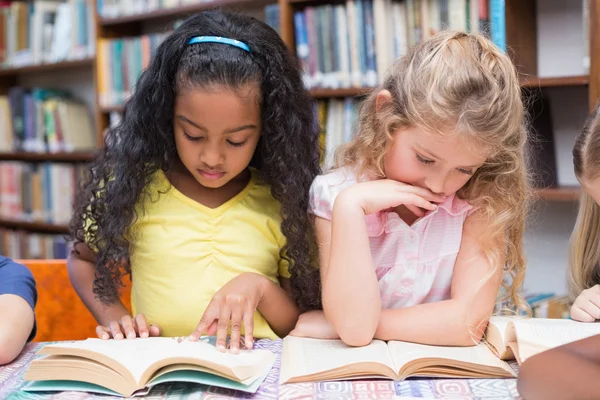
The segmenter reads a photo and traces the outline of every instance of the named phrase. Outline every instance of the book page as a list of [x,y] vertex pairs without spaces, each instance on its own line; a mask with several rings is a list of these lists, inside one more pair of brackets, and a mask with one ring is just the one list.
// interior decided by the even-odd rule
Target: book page
[[[168,365],[164,360],[173,360],[177,362],[185,359],[187,363],[201,365],[209,363],[224,366],[229,370],[239,369],[252,370],[259,375],[263,373],[263,366],[272,362],[275,356],[270,352],[263,350],[241,351],[240,354],[222,353],[206,340],[192,342],[178,338],[156,338],[138,338],[131,340],[112,340],[90,339],[74,342],[49,345],[42,349],[41,354],[75,355],[88,357],[103,363],[120,372],[125,376],[129,373],[136,384],[145,385],[145,382],[141,382],[145,372],[151,366],[159,364]],[[242,380],[249,377],[241,377]]]
[[553,319],[531,318],[533,319],[515,320],[512,322],[518,343],[520,357],[522,361],[542,351],[592,336],[600,334],[600,324],[596,323],[585,323],[564,319]]
[[[352,377],[356,374],[369,375],[377,375],[377,371],[367,368],[361,371],[357,371],[350,366],[366,363],[380,364],[380,369],[392,374],[395,369],[385,342],[376,340],[367,346],[361,347],[349,347],[340,340],[324,340],[289,336],[284,339],[284,345],[280,381],[284,383],[339,379],[344,376]],[[337,374],[326,375],[327,372],[337,371]],[[347,375],[342,370],[347,369]]]
[[489,321],[485,336],[485,340],[494,353],[499,357],[503,359],[508,359],[512,358],[512,351],[507,346],[507,342],[516,341],[516,337],[514,337],[514,332],[511,333],[509,329],[510,322],[516,319],[520,319],[523,317],[511,316],[492,316]]
[[419,363],[430,371],[432,367],[444,368],[442,367],[470,369],[466,364],[475,364],[482,367],[490,367],[508,371],[509,366],[493,354],[491,350],[484,344],[479,344],[475,346],[465,347],[435,346],[426,345],[407,342],[394,341],[390,341],[388,345],[394,364],[398,367],[397,371],[401,377],[406,378],[404,371],[409,375],[413,372],[418,373],[418,369],[411,365],[419,361],[436,359],[434,363]]

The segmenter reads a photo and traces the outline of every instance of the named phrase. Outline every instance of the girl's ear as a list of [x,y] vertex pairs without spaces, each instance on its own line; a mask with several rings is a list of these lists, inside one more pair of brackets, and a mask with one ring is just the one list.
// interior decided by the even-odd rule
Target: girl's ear
[[384,105],[392,101],[392,96],[390,91],[385,89],[384,89],[380,91],[379,92],[376,97],[376,112],[380,112]]

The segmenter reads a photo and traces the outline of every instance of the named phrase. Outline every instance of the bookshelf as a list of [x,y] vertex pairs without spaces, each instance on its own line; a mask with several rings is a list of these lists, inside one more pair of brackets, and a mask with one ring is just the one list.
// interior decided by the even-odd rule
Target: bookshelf
[[210,1],[199,2],[195,4],[189,4],[177,7],[171,8],[160,9],[149,12],[126,15],[115,17],[99,17],[99,24],[104,27],[114,27],[127,24],[152,21],[173,18],[181,18],[182,16],[189,15],[208,9],[218,7],[232,7],[241,8],[245,6],[249,6],[256,7],[276,3],[276,0],[214,0]]
[[74,68],[91,68],[95,61],[95,58],[86,58],[78,60],[70,60],[59,62],[27,66],[16,68],[0,68],[0,77],[13,77],[21,75],[43,73],[52,71],[73,69]]
[[[529,77],[525,76],[521,78],[521,86],[525,88],[544,88],[557,87],[580,86],[588,86],[590,79],[589,75],[583,75],[579,76],[572,76],[545,78],[540,78],[533,76]],[[323,99],[335,97],[353,97],[367,95],[374,87],[365,87],[363,88],[324,89],[311,89],[310,92],[313,98],[319,99]]]
[[537,87],[544,88],[553,87],[576,86],[585,86],[589,85],[590,78],[589,75],[581,75],[579,76],[551,77],[551,78],[525,77],[521,78],[521,86],[529,88]]
[[540,189],[536,189],[536,197],[541,200],[559,202],[569,202],[576,201],[579,197],[582,190],[578,187],[572,187],[552,187]]
[[[539,30],[536,14],[542,0],[505,0],[506,40],[511,56],[522,74],[521,83],[524,88],[548,91],[576,88],[585,91],[590,108],[600,96],[600,0],[589,0],[589,47],[590,63],[589,74],[574,74],[566,76],[539,76]],[[103,16],[99,15],[95,0],[88,0],[94,5],[93,22],[95,33],[96,50],[100,40],[133,37],[154,32],[161,32],[174,21],[203,10],[220,7],[243,11],[260,9],[266,6],[277,4],[279,8],[280,35],[292,51],[296,52],[294,13],[307,7],[317,7],[327,4],[344,4],[344,0],[228,0],[198,1],[197,3],[134,14]],[[101,105],[98,95],[98,78],[102,66],[98,56],[83,59],[16,68],[0,69],[0,95],[5,95],[10,87],[19,83],[24,77],[50,75],[58,73],[67,74],[74,70],[85,70],[93,75],[89,84],[94,94],[94,99],[91,109],[94,122],[97,148],[103,146],[103,134],[109,126],[111,114],[123,113],[123,106],[119,104]],[[28,153],[22,152],[0,153],[0,161],[80,163],[89,162],[94,155],[90,152],[68,153]],[[579,195],[579,188],[566,185],[536,190],[537,198],[548,202],[567,203],[576,201]],[[321,101],[337,98],[360,97],[368,94],[372,87],[349,87],[338,89],[314,88],[310,90],[312,97]],[[66,226],[13,221],[0,218],[0,228],[6,228],[49,233],[66,233]]]
[[4,228],[9,229],[20,230],[30,232],[35,232],[51,234],[55,234],[59,235],[68,234],[69,230],[67,225],[55,224],[36,222],[20,221],[8,219],[0,219],[0,226]]
[[49,153],[21,152],[12,152],[10,153],[0,153],[0,161],[12,161],[35,162],[43,162],[47,161],[60,162],[90,162],[93,158],[93,152],[71,152]]

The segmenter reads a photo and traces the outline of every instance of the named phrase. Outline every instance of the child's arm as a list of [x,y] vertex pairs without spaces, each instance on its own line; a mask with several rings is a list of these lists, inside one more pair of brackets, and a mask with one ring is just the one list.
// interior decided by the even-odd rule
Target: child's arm
[[67,261],[68,272],[70,280],[75,290],[86,306],[100,325],[107,325],[112,321],[118,321],[125,315],[130,313],[118,298],[113,305],[107,307],[99,300],[93,292],[93,284],[95,277],[95,254],[86,244],[77,244],[74,250],[70,252]]
[[520,368],[518,379],[518,390],[520,395],[527,399],[542,399],[546,400],[559,399],[563,400],[576,399],[600,399],[600,387],[596,381],[600,375],[600,335],[599,335],[558,347],[539,354],[527,360]]
[[0,366],[9,363],[19,355],[27,341],[32,339],[35,334],[35,318],[34,309],[37,297],[34,277],[26,267],[15,262],[8,258],[0,256]]
[[274,284],[269,280],[270,290],[266,290],[263,296],[263,300],[259,303],[258,310],[264,317],[276,334],[280,337],[285,337],[292,331],[300,315],[300,311],[293,298],[290,278],[279,278],[281,286]]
[[0,319],[0,366],[9,363],[17,357],[22,350],[31,334],[34,324],[34,312],[30,305],[22,297],[11,294],[0,295],[0,313],[2,316]]
[[389,180],[379,180],[354,185],[343,191],[337,196],[334,204],[331,222],[323,218],[315,217],[316,238],[318,243],[322,284],[322,295],[323,309],[327,320],[332,324],[342,340],[348,345],[359,346],[368,344],[373,338],[380,320],[381,302],[378,282],[373,264],[365,219],[365,215],[392,208],[402,204],[418,216],[425,214],[421,209],[432,210],[436,207],[431,201],[443,201],[442,197],[424,189]]
[[[360,209],[346,211],[341,207],[334,208],[333,222],[319,217],[315,217],[315,226],[316,238],[319,249],[323,309],[327,320],[331,323],[342,340],[348,345],[359,346],[367,345],[372,339],[379,320],[381,309],[381,301],[378,282],[372,262],[364,214]],[[345,214],[337,217],[336,211]],[[350,252],[344,250],[348,248],[354,249]]]
[[160,336],[161,332],[160,327],[153,325],[148,325],[143,315],[137,315],[134,319],[119,298],[110,306],[105,305],[93,294],[93,283],[95,276],[95,254],[86,244],[76,244],[75,251],[70,252],[67,262],[70,280],[76,292],[99,324],[96,330],[98,337],[105,339],[112,337],[116,339],[130,338],[151,336]]
[[98,337],[105,339],[112,337],[116,339],[129,338],[135,338],[138,333],[141,337],[154,336],[160,336],[160,328],[153,325],[149,327],[143,315],[139,315],[134,318],[130,316],[129,312],[118,298],[111,306],[106,306],[93,294],[93,283],[95,276],[95,254],[86,244],[77,244],[75,250],[70,252],[67,262],[70,280],[76,292],[99,324],[96,331]]
[[[438,345],[470,346],[479,342],[484,332],[492,312],[500,285],[505,258],[503,254],[497,259],[495,265],[491,265],[480,246],[479,241],[487,225],[484,219],[475,214],[467,217],[463,228],[463,236],[453,273],[450,299],[433,303],[427,303],[406,308],[382,310],[375,338],[385,340],[396,340]],[[503,240],[496,245],[502,250],[505,245]]]

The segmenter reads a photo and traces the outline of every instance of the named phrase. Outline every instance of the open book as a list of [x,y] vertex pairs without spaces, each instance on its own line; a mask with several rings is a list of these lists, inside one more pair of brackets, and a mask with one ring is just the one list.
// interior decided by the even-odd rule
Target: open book
[[519,364],[536,354],[549,349],[592,336],[600,334],[600,323],[584,323],[566,319],[521,318],[514,317],[492,316],[487,327],[485,342],[495,354],[503,360],[516,359]]
[[215,338],[204,338],[197,342],[192,342],[178,338],[139,338],[131,340],[111,340],[91,339],[46,345],[37,353],[45,356],[32,361],[25,374],[25,381],[34,381],[23,389],[29,391],[56,390],[60,391],[75,390],[130,396],[139,391],[146,391],[153,386],[165,382],[191,382],[223,387],[254,393],[270,370],[276,358],[275,354],[265,350],[243,350],[237,355],[219,352],[214,345]]
[[516,377],[515,371],[505,362],[499,359],[483,344],[470,347],[441,347],[394,341],[387,342],[376,340],[364,347],[350,347],[337,340],[326,340],[303,338],[289,336],[284,339],[284,344],[280,380],[282,384],[289,383],[367,378],[379,378],[397,380],[402,380],[408,377],[480,378],[507,378]]

